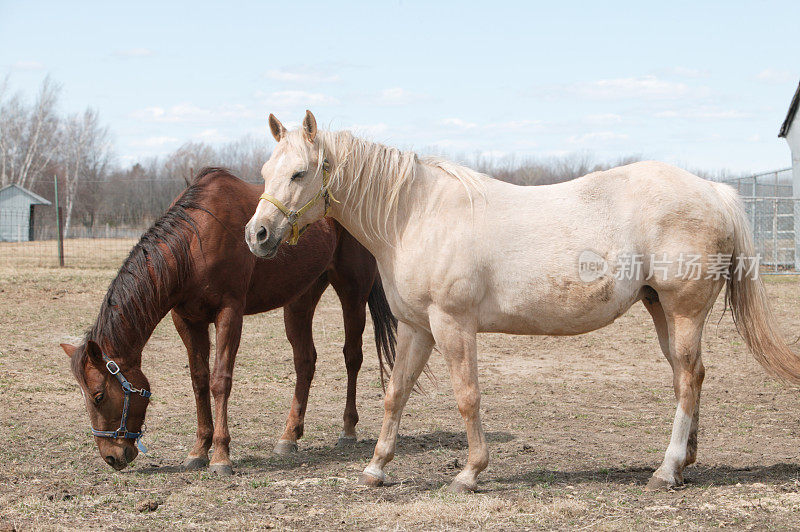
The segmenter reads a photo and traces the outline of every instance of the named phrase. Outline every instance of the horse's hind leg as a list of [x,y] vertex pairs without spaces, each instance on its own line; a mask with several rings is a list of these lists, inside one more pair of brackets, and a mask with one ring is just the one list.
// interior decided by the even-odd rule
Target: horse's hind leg
[[171,314],[175,326],[187,350],[190,371],[195,398],[198,424],[195,442],[182,467],[186,470],[192,470],[204,468],[208,465],[209,461],[208,453],[212,443],[213,429],[213,422],[210,401],[209,370],[210,345],[209,338],[209,324],[205,322],[191,322],[186,320],[174,310]]
[[328,286],[327,276],[323,275],[302,295],[284,307],[284,321],[287,338],[292,346],[296,378],[295,391],[287,418],[285,429],[274,448],[275,453],[281,455],[287,455],[297,451],[297,440],[303,435],[304,425],[304,420],[310,388],[314,375],[317,356],[312,335],[312,325],[314,312],[322,294]]
[[[357,441],[356,426],[359,420],[356,403],[357,378],[363,361],[363,335],[366,319],[366,305],[372,282],[364,282],[354,276],[345,276],[335,271],[331,276],[331,283],[338,295],[342,306],[345,332],[345,342],[343,347],[347,376],[347,392],[345,408],[343,416],[343,431],[337,443],[339,447],[352,444]],[[369,280],[362,275],[362,280]]]
[[209,472],[221,475],[229,475],[233,473],[229,452],[230,435],[228,427],[228,401],[232,388],[233,370],[241,336],[243,311],[240,299],[231,301],[218,312],[215,323],[216,331],[216,352],[214,368],[211,378],[211,391],[214,397],[215,415],[216,422],[213,439],[214,451],[209,464]]
[[646,302],[646,306],[653,316],[663,349],[664,343],[663,338],[666,332],[668,348],[665,353],[673,369],[673,384],[677,405],[670,442],[661,465],[648,483],[647,488],[653,490],[677,485],[683,482],[683,469],[695,460],[697,448],[697,435],[700,394],[705,372],[701,357],[701,341],[703,325],[711,304],[700,311],[692,312],[673,304],[664,309],[661,302]]

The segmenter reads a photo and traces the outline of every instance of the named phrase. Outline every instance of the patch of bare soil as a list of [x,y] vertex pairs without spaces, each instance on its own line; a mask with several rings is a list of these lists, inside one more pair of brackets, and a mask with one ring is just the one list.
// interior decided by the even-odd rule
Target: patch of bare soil
[[[319,360],[299,454],[289,459],[274,457],[270,451],[284,424],[294,382],[290,348],[284,336],[281,311],[247,318],[235,373],[230,417],[235,476],[224,478],[177,470],[194,439],[195,413],[185,351],[168,318],[159,326],[144,353],[144,368],[155,395],[149,411],[147,443],[151,451],[121,473],[114,472],[101,459],[90,437],[81,397],[58,343],[78,337],[91,324],[113,272],[109,270],[0,269],[0,529],[58,529],[195,527],[204,528],[279,528],[414,529],[463,528],[528,529],[711,528],[796,528],[800,514],[800,397],[796,390],[770,380],[749,355],[720,301],[706,329],[703,344],[707,373],[703,393],[698,463],[686,471],[686,486],[666,493],[644,493],[643,487],[667,447],[674,409],[670,367],[660,353],[650,317],[640,304],[603,331],[570,338],[481,335],[479,353],[483,416],[491,450],[490,466],[481,476],[479,494],[451,496],[442,489],[460,469],[466,456],[466,440],[441,356],[434,353],[431,365],[439,383],[422,382],[427,393],[413,396],[405,410],[396,459],[387,467],[393,484],[377,490],[356,486],[356,477],[370,459],[383,412],[377,362],[370,328],[365,335],[365,361],[359,386],[360,442],[348,449],[335,448],[344,405],[346,377],[341,349],[344,337],[338,301],[331,291],[324,296],[316,316],[315,331]],[[781,330],[792,339],[800,335],[799,284],[794,278],[779,278],[766,283]]]

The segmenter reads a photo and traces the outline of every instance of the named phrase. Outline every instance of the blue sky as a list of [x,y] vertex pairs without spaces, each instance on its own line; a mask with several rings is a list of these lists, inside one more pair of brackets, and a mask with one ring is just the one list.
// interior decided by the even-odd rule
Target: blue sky
[[219,143],[251,133],[272,144],[265,120],[272,111],[287,125],[298,123],[307,107],[314,112],[321,126],[337,129],[351,128],[372,139],[405,148],[465,155],[542,157],[587,151],[604,160],[634,153],[695,169],[758,171],[790,166],[789,148],[776,134],[800,78],[799,2],[618,2],[415,2],[234,2],[218,3],[194,2],[0,2],[0,75],[10,74],[10,88],[32,94],[47,73],[63,85],[62,111],[71,113],[93,105],[113,131],[119,161],[126,165],[140,157],[167,153],[189,139]]

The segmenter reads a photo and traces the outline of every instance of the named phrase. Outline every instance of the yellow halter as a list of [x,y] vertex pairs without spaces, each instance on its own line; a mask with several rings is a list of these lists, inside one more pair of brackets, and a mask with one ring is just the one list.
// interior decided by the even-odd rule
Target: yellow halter
[[270,202],[287,217],[292,229],[292,235],[287,243],[290,245],[296,245],[301,235],[309,225],[308,223],[300,229],[298,222],[303,215],[321,199],[325,200],[325,207],[324,216],[327,216],[330,210],[330,204],[331,200],[336,201],[330,194],[328,187],[328,180],[330,176],[330,168],[327,159],[324,159],[322,167],[323,177],[322,182],[322,186],[315,196],[299,209],[295,211],[289,209],[279,200],[265,192],[259,198]]

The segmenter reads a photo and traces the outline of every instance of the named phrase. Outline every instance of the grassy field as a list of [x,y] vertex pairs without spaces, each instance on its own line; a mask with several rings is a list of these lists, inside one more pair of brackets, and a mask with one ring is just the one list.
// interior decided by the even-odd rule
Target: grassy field
[[[17,268],[0,254],[0,529],[57,529],[266,528],[419,529],[464,528],[522,529],[798,528],[800,513],[800,394],[769,379],[747,353],[728,315],[717,305],[703,340],[707,375],[703,392],[698,465],[687,470],[685,487],[664,493],[644,493],[643,486],[661,459],[669,437],[674,409],[670,368],[661,355],[649,316],[639,304],[610,327],[588,335],[566,338],[483,335],[479,338],[483,417],[491,449],[491,462],[481,477],[480,492],[469,496],[447,494],[443,489],[466,460],[466,441],[441,356],[434,354],[431,365],[439,384],[424,382],[425,394],[412,396],[404,416],[396,459],[387,467],[393,484],[377,490],[356,486],[356,479],[371,455],[382,416],[382,395],[370,328],[365,335],[365,361],[359,386],[360,440],[352,449],[334,448],[341,425],[346,380],[341,349],[343,338],[340,305],[331,291],[324,296],[314,321],[319,361],[299,454],[287,460],[270,453],[284,423],[294,381],[290,347],[284,337],[281,311],[247,318],[235,374],[230,417],[235,476],[224,478],[177,470],[195,437],[194,405],[184,349],[169,319],[158,327],[144,352],[144,368],[155,395],[149,411],[146,442],[152,451],[121,473],[114,472],[101,459],[90,437],[81,396],[58,342],[76,340],[91,323],[114,271],[110,269]],[[793,278],[775,278],[767,282],[782,332],[793,339],[800,334],[800,284]]]

